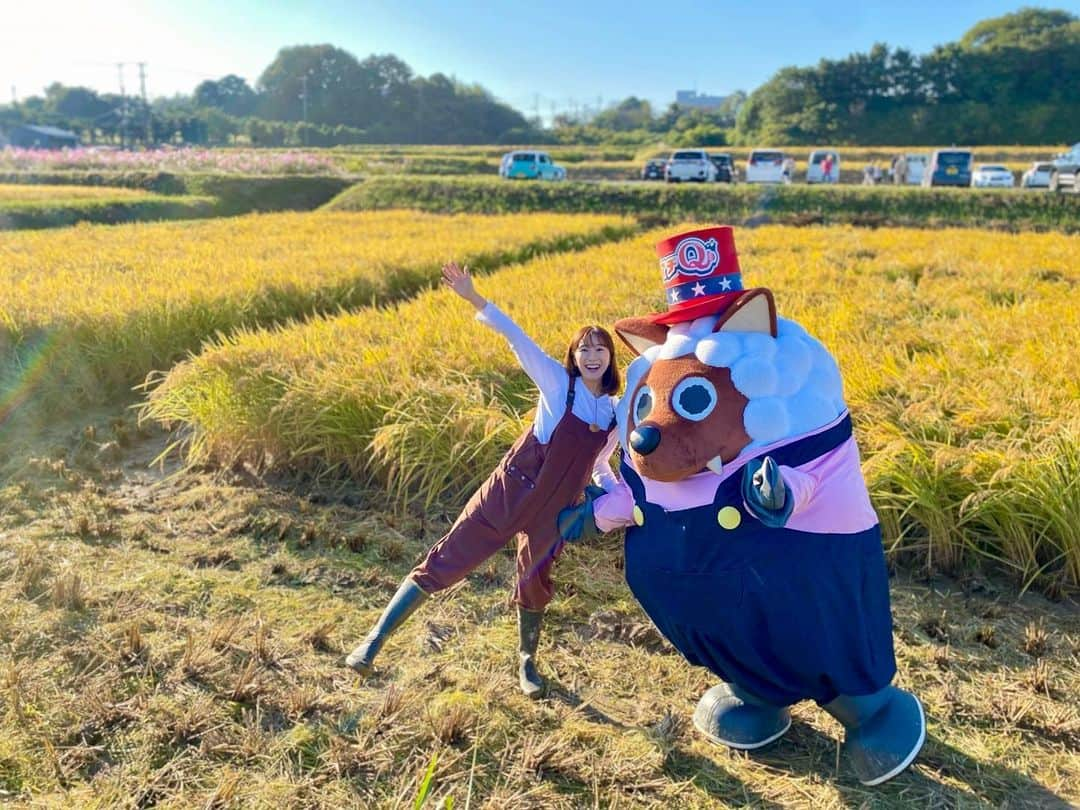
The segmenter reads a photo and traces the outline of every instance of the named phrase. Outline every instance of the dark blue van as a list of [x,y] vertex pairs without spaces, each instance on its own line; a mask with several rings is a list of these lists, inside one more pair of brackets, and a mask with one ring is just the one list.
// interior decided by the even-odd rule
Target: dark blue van
[[944,149],[933,152],[930,162],[923,176],[922,185],[927,187],[938,186],[954,186],[967,187],[971,185],[972,173],[973,154],[970,150],[956,149]]

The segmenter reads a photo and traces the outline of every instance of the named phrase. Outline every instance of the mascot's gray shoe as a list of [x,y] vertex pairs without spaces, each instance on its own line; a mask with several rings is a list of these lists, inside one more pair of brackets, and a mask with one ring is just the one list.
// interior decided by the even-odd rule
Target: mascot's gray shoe
[[889,686],[872,695],[855,697],[841,696],[822,707],[844,725],[846,732],[844,746],[860,782],[869,786],[878,785],[899,774],[913,762],[925,741],[925,716],[920,703],[915,696],[894,686]]
[[751,695],[733,684],[722,683],[706,691],[698,703],[693,716],[694,726],[710,740],[739,750],[750,750],[760,748],[780,738],[792,724],[788,708],[772,706]]
[[428,595],[408,576],[401,584],[376,624],[365,638],[345,659],[345,664],[361,674],[368,674],[373,666],[374,659],[391,633],[395,631],[416,609]]

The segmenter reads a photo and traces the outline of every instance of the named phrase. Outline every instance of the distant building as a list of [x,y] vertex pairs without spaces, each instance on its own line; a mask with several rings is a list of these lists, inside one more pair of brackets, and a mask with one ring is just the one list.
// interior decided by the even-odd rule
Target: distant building
[[676,92],[676,104],[682,107],[689,107],[705,109],[715,109],[719,108],[726,98],[721,96],[711,96],[698,93],[692,90],[680,90]]
[[21,125],[11,129],[7,137],[11,146],[26,148],[52,149],[71,148],[79,147],[80,143],[78,135],[73,132],[49,126]]

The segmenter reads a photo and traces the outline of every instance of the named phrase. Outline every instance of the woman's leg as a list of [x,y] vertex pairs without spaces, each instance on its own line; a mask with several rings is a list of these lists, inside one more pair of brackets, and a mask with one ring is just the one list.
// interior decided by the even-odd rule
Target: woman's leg
[[428,595],[457,583],[481,563],[505,545],[506,536],[498,532],[482,514],[482,493],[490,494],[491,488],[486,484],[469,503],[451,529],[428,553],[424,561],[406,577],[374,626],[365,638],[346,658],[346,664],[362,674],[369,672],[386,639],[409,617]]
[[519,686],[528,697],[537,698],[543,693],[544,683],[536,667],[536,656],[544,611],[554,595],[554,584],[551,578],[551,570],[559,543],[557,538],[536,539],[541,533],[522,533],[518,538],[517,571],[514,600],[518,607],[519,645]]

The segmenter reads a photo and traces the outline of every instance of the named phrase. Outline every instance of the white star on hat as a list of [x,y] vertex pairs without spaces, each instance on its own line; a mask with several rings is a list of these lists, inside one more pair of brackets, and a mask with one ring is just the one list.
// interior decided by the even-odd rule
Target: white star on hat
[[699,282],[694,285],[693,290],[695,296],[699,296],[704,294],[705,290],[704,286]]
[[670,297],[673,304],[679,301],[679,295],[678,290],[672,288]]
[[727,278],[723,278],[720,282],[721,289],[725,291],[730,290],[732,284],[731,280]]

